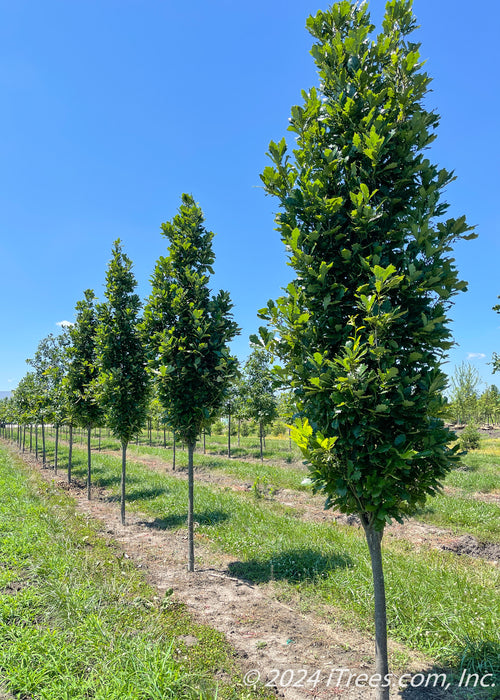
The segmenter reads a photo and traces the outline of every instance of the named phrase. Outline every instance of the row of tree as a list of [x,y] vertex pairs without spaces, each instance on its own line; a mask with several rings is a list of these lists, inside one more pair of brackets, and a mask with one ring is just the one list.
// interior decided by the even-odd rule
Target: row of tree
[[482,381],[477,368],[467,362],[462,362],[455,370],[450,382],[447,415],[455,424],[482,424],[491,425],[500,421],[500,391],[496,385],[490,385],[481,392]]
[[[58,430],[66,422],[70,428],[69,479],[71,475],[72,426],[86,426],[88,439],[87,491],[91,498],[91,431],[95,426],[106,425],[120,442],[122,451],[121,492],[121,519],[125,523],[126,456],[128,444],[145,426],[153,393],[160,406],[164,421],[179,439],[187,444],[189,496],[188,508],[189,570],[194,570],[193,529],[193,455],[195,444],[203,429],[208,428],[227,402],[231,402],[230,389],[238,374],[237,359],[230,354],[228,344],[240,330],[232,317],[230,296],[225,290],[212,295],[208,285],[214,262],[212,243],[213,233],[205,228],[202,210],[189,195],[183,195],[179,212],[172,221],[162,224],[162,231],[169,241],[169,254],[157,261],[152,278],[152,291],[144,306],[135,291],[136,284],[130,260],[116,240],[106,273],[105,300],[97,304],[93,290],[85,290],[83,299],[77,303],[75,322],[58,337],[50,336],[41,342],[33,358],[27,360],[32,369],[19,384],[12,403],[20,424],[39,422],[42,427],[42,442],[45,442],[44,424],[49,421],[55,425],[56,435],[55,463],[57,467]],[[253,386],[259,396],[257,375],[269,378],[269,371],[261,372],[268,359],[267,353],[259,350],[247,364],[247,402],[262,427],[276,416],[275,398],[270,399],[270,409],[251,402]]]
[[[26,431],[31,426],[40,426],[41,432],[40,455],[45,466],[45,426],[49,424],[55,428],[55,448],[54,465],[57,472],[58,460],[59,430],[66,426],[70,452],[68,471],[68,480],[71,484],[71,452],[74,428],[94,429],[100,439],[102,428],[108,428],[105,411],[96,409],[93,422],[71,410],[71,386],[67,378],[70,370],[72,349],[70,334],[67,330],[58,336],[50,334],[39,343],[34,359],[27,360],[37,369],[26,374],[10,398],[0,399],[0,426],[17,426],[20,430],[18,440],[22,449],[26,441]],[[240,446],[240,436],[258,435],[260,443],[260,455],[262,461],[266,435],[270,433],[277,436],[290,433],[288,424],[294,411],[292,392],[278,390],[272,372],[269,353],[259,348],[254,348],[242,368],[238,367],[237,373],[218,414],[213,422],[203,428],[203,445],[207,434],[227,435],[227,456],[232,457],[231,437],[236,435]],[[165,411],[155,392],[154,380],[146,411],[145,427],[149,444],[153,445],[153,430],[157,433],[155,442],[167,448],[167,434],[174,447],[173,467],[175,471],[175,436],[166,420]],[[84,408],[79,402],[78,410]],[[136,434],[137,443],[140,436]]]
[[[453,433],[444,425],[446,377],[440,366],[453,343],[447,319],[453,296],[466,289],[450,254],[455,241],[476,236],[464,218],[445,218],[449,204],[442,200],[444,190],[454,179],[453,173],[430,162],[427,150],[435,138],[439,117],[427,108],[429,80],[412,34],[417,26],[410,0],[388,0],[380,34],[375,34],[366,3],[340,1],[306,21],[314,40],[312,52],[319,74],[320,86],[303,92],[303,104],[292,107],[289,128],[295,136],[291,153],[284,138],[268,147],[271,163],[261,175],[265,191],[280,203],[277,226],[296,276],[278,300],[271,300],[259,314],[268,324],[253,341],[280,358],[279,378],[292,389],[298,417],[292,434],[308,462],[313,489],[327,495],[326,505],[358,516],[365,532],[372,564],[375,598],[377,699],[389,699],[386,610],[381,544],[386,523],[409,516],[440,488],[444,477],[458,460]],[[226,292],[211,298],[206,287],[212,263],[211,234],[203,230],[201,213],[190,197],[184,196],[179,216],[163,228],[171,243],[169,257],[159,260],[153,278],[153,289],[138,330],[135,324],[139,306],[130,291],[121,291],[129,270],[117,247],[108,275],[107,302],[98,315],[95,357],[82,367],[97,374],[77,390],[78,401],[100,405],[124,446],[144,419],[148,372],[158,380],[158,395],[170,425],[190,445],[190,566],[192,570],[192,451],[196,437],[219,409],[237,369],[226,345],[237,332]],[[130,382],[126,369],[134,358]],[[142,331],[148,344],[137,341]]]

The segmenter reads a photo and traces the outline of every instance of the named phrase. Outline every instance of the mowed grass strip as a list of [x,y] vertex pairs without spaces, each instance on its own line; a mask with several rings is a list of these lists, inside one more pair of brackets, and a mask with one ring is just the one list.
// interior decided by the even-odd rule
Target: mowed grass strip
[[[372,629],[373,606],[371,569],[363,533],[346,526],[302,521],[294,510],[271,500],[257,499],[249,494],[195,484],[195,518],[198,532],[208,546],[239,558],[230,568],[230,573],[259,583],[273,580],[284,597],[299,595],[304,607],[322,607],[328,617],[368,630]],[[389,615],[389,632],[392,637],[431,656],[438,662],[471,669],[480,665],[493,666],[499,672],[500,644],[500,573],[498,568],[485,562],[438,551],[415,550],[410,542],[386,540],[384,554]],[[186,526],[187,483],[132,461],[128,464],[127,508],[154,517],[153,527],[175,530]],[[93,454],[93,480],[117,498],[120,479],[120,459],[111,455]],[[86,472],[86,453],[76,449],[74,473],[84,482]]]
[[[495,503],[488,503],[474,497],[476,492],[488,494],[499,488],[500,480],[500,440],[484,441],[485,449],[467,453],[462,459],[462,464],[447,475],[443,485],[459,489],[458,493],[440,495],[428,501],[426,506],[414,516],[418,520],[451,530],[458,535],[471,534],[483,541],[500,542],[500,507]],[[196,453],[194,465],[214,472],[228,475],[255,486],[258,489],[285,488],[300,491],[311,490],[301,482],[309,474],[306,467],[295,463],[294,465],[252,462]],[[153,447],[130,445],[130,455],[145,455],[154,456],[168,464],[172,459],[172,451],[161,447]],[[176,455],[177,468],[181,468],[187,466],[187,453],[178,448]],[[105,449],[118,449],[118,442],[106,437]],[[53,452],[53,444],[48,441],[50,458]]]
[[[28,472],[21,462],[0,448],[0,687],[21,698],[31,697],[45,700],[86,699],[105,700],[228,699],[271,697],[245,688],[235,666],[231,650],[221,634],[209,628],[192,623],[183,606],[161,602],[133,564],[99,536],[96,525],[75,513],[74,501]],[[188,649],[179,637],[185,635],[196,637],[199,642]]]
[[[301,491],[310,491],[310,487],[301,483],[309,473],[307,469],[301,462],[294,462],[293,467],[285,462],[286,466],[274,463],[255,461],[248,462],[243,458],[228,458],[220,455],[206,454],[195,452],[195,467],[200,467],[214,473],[224,474],[257,486],[268,486],[272,488],[284,488]],[[164,462],[166,469],[171,468],[173,453],[172,449],[168,447],[141,445],[130,443],[128,447],[129,458],[146,456],[153,457]],[[121,450],[119,441],[107,436],[101,439],[101,451],[117,451]],[[176,468],[180,469],[187,466],[188,459],[187,452],[178,445],[176,451]],[[51,438],[47,440],[47,459],[53,464],[54,450],[53,433],[49,433]],[[93,437],[91,442],[93,451],[97,451],[98,441]],[[81,448],[81,444],[79,440],[75,445],[76,449]],[[62,453],[67,456],[67,450]]]

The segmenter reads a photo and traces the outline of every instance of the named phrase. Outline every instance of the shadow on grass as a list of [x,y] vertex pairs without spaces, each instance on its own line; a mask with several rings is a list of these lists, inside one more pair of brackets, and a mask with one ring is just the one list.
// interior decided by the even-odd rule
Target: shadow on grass
[[497,640],[489,639],[472,639],[465,637],[455,649],[454,655],[457,661],[456,665],[442,666],[435,665],[423,668],[406,675],[404,679],[393,679],[393,686],[401,680],[402,688],[399,696],[405,700],[424,700],[438,698],[464,700],[470,699],[479,700],[491,700],[500,698],[500,644]]
[[[104,476],[100,476],[97,469],[92,471],[91,478],[93,485],[98,486],[102,488],[108,488],[117,485],[121,483],[121,477],[119,474],[115,475]],[[135,480],[127,478],[127,483],[133,483]],[[110,497],[110,500],[116,500],[115,497]],[[119,496],[116,497],[119,499]]]
[[[144,522],[140,523],[152,529],[158,529],[163,530],[170,529],[174,529],[187,524],[187,514],[174,514],[161,518],[157,518],[151,522]],[[207,525],[215,525],[229,519],[230,515],[223,511],[216,509],[206,511],[199,513],[194,512],[194,522],[202,526]]]
[[336,569],[352,566],[352,560],[346,555],[337,555],[325,556],[317,551],[310,549],[293,549],[282,552],[271,558],[253,559],[243,562],[239,561],[233,562],[228,566],[228,571],[231,575],[258,583],[274,580],[285,580],[289,582],[297,582],[317,579]]
[[[126,502],[132,502],[140,500],[152,500],[166,493],[169,489],[158,487],[146,489],[138,490],[133,490],[129,492],[126,492]],[[113,502],[120,501],[120,494],[109,495],[105,500],[108,502]]]

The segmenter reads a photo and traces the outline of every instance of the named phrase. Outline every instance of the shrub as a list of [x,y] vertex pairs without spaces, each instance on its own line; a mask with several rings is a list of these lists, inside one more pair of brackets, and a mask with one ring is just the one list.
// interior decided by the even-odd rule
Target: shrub
[[459,437],[459,441],[460,447],[464,450],[471,450],[478,449],[480,444],[480,434],[478,428],[473,424],[469,424],[462,432]]

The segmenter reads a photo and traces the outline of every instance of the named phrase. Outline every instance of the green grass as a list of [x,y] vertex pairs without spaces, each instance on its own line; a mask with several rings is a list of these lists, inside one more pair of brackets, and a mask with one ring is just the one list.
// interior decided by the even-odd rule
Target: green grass
[[[427,505],[415,515],[416,519],[450,530],[457,535],[471,534],[483,541],[500,542],[500,507],[495,503],[486,503],[472,496],[477,492],[489,493],[498,487],[500,479],[500,440],[482,440],[482,449],[469,452],[463,457],[461,466],[449,473],[445,481],[445,486],[452,486],[456,492],[443,494],[427,501]],[[263,484],[268,489],[285,488],[295,490],[310,490],[301,483],[307,473],[307,468],[301,464],[289,465],[283,462],[271,463],[249,462],[237,459],[230,459],[197,453],[195,457],[195,465],[215,473],[224,474],[255,486],[257,491]],[[144,455],[155,456],[168,464],[172,458],[172,451],[159,447],[155,447],[130,445],[130,455]],[[176,460],[178,467],[187,466],[187,453],[178,449]],[[105,438],[106,449],[118,449],[118,442],[111,438]],[[52,443],[48,442],[50,456],[53,449]]]
[[[242,481],[253,483],[258,479],[264,480],[275,488],[284,488],[309,491],[311,487],[305,486],[301,483],[307,474],[307,468],[297,465],[292,468],[272,463],[248,462],[243,459],[237,459],[196,453],[194,458],[196,466],[214,473],[230,475]],[[150,455],[155,456],[167,463],[171,463],[172,457],[172,451],[164,448],[130,445],[130,455]],[[187,467],[187,453],[181,451],[176,453],[176,467]]]
[[[205,454],[199,451],[195,453],[195,467],[204,469],[212,473],[227,474],[251,485],[258,480],[274,488],[310,491],[310,487],[302,484],[303,479],[307,476],[309,470],[299,461],[291,465],[286,462],[278,463],[254,461],[250,462],[243,459],[229,458],[219,455]],[[168,447],[130,444],[127,451],[130,456],[153,456],[165,462],[166,467],[172,463],[173,451]],[[101,441],[101,450],[117,450],[121,449],[118,440],[106,436]],[[179,447],[176,451],[176,468],[187,467],[188,456],[186,451]],[[47,444],[47,453],[49,461],[53,464],[53,443],[51,439]],[[92,441],[92,448],[97,449],[97,443],[94,437]],[[80,442],[75,447],[81,447]]]
[[[463,458],[461,467],[449,473],[444,484],[459,490],[453,494],[444,494],[428,500],[427,505],[415,517],[421,521],[452,530],[456,535],[471,534],[484,541],[500,542],[500,507],[494,503],[486,503],[471,496],[475,492],[489,493],[499,487],[500,479],[500,441],[484,440],[482,450],[468,452]],[[307,474],[307,468],[299,464],[249,462],[237,459],[230,459],[197,453],[195,457],[195,465],[215,473],[225,474],[249,484],[265,484],[269,487],[308,491],[310,487],[302,485],[302,481]],[[154,456],[168,463],[172,461],[172,450],[157,447],[129,445],[130,454],[140,456],[145,455]],[[176,459],[178,467],[187,466],[187,453],[178,449]],[[118,443],[111,438],[106,438],[106,449],[118,449]],[[50,443],[49,454],[53,449]]]
[[500,440],[482,439],[480,449],[469,452],[461,458],[462,466],[450,472],[446,480],[447,485],[459,488],[468,493],[476,492],[483,493],[500,492]]
[[[264,460],[278,460],[287,463],[291,461],[300,463],[302,459],[301,453],[294,443],[290,443],[288,437],[266,436],[266,446],[263,453]],[[240,438],[240,446],[238,447],[236,436],[231,436],[231,457],[239,459],[252,458],[260,460],[259,436],[248,436]],[[227,456],[227,435],[206,435],[205,443],[207,455],[222,456]],[[163,445],[163,433],[154,431],[152,437],[152,445],[149,445],[148,435],[144,430],[138,445],[131,443],[130,448],[157,448],[163,455],[165,451]],[[101,449],[119,449],[119,442],[103,430],[101,434]],[[81,445],[86,444],[86,432],[79,429],[75,434],[75,442]],[[97,431],[93,431],[91,439],[92,449],[97,449],[99,443]],[[172,435],[168,434],[166,443],[167,453],[172,455]],[[203,453],[203,437],[197,443],[196,448],[198,453]],[[179,457],[186,451],[181,444],[177,442],[177,453]],[[52,427],[47,427],[47,433],[54,437],[55,431]],[[39,443],[41,431],[39,428]],[[66,432],[64,434],[66,440]]]
[[[16,697],[55,700],[94,698],[100,700],[232,699],[270,696],[245,689],[235,667],[231,650],[220,633],[193,623],[182,605],[163,606],[138,570],[113,547],[100,537],[95,524],[76,514],[73,501],[34,476],[29,477],[21,463],[0,449],[0,685]],[[196,636],[199,642],[187,650],[179,637],[186,634]],[[221,676],[221,670],[229,679],[217,685],[213,678]]]
[[[372,629],[373,601],[370,563],[363,534],[351,528],[325,523],[303,522],[294,510],[271,500],[257,500],[249,493],[238,493],[197,484],[195,491],[195,520],[200,524],[197,530],[212,549],[232,554],[239,559],[231,567],[231,573],[259,583],[273,580],[283,598],[299,595],[303,608],[330,610],[343,624],[350,623],[362,629]],[[416,551],[407,541],[387,541],[384,550],[390,635],[414,649],[430,655],[438,662],[473,668],[478,649],[486,650],[486,663],[493,663],[498,672],[500,641],[498,611],[500,607],[500,577],[498,569],[484,562],[437,551]],[[156,527],[175,530],[186,526],[187,483],[130,461],[128,467],[127,508],[152,516]],[[93,454],[93,482],[109,489],[115,499],[118,494],[120,460],[115,456]],[[75,475],[85,480],[85,452],[75,450]]]
[[450,529],[459,534],[471,534],[482,540],[500,542],[500,507],[493,503],[486,503],[467,496],[462,497],[458,495],[451,496],[447,495],[439,495],[429,500],[424,508],[415,516],[420,520]]

